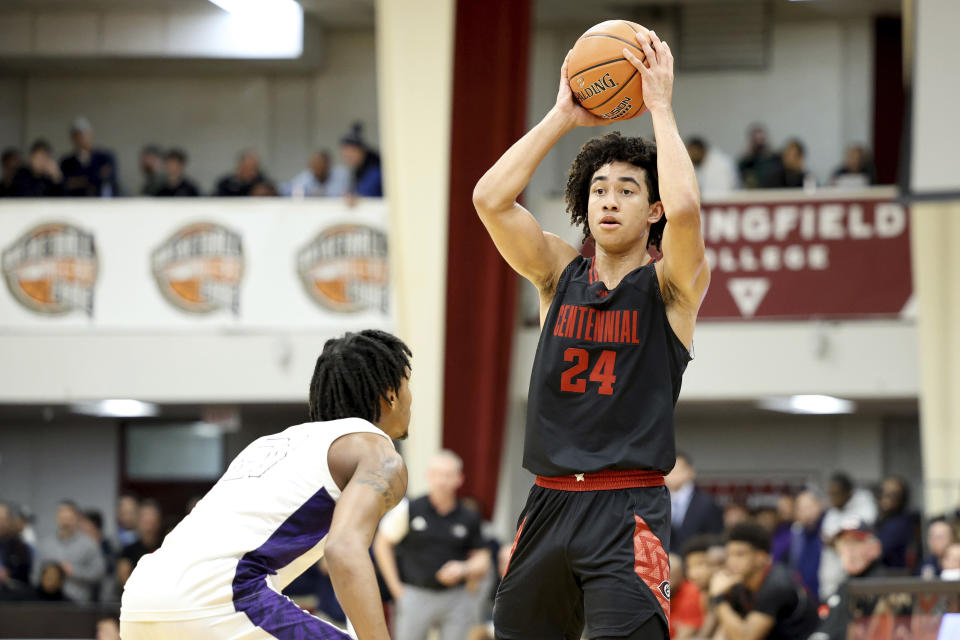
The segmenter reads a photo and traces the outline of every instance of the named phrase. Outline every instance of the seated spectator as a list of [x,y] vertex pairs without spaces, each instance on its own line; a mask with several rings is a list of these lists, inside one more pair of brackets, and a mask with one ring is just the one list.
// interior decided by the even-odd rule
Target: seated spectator
[[714,575],[710,587],[711,600],[721,629],[727,638],[756,640],[767,638],[782,640],[806,640],[819,624],[816,599],[808,594],[803,585],[795,581],[791,571],[782,565],[774,564],[770,555],[770,538],[763,528],[753,523],[741,523],[732,528],[727,537],[725,569]]
[[28,163],[20,168],[14,178],[11,191],[11,195],[15,197],[46,197],[59,196],[63,194],[63,176],[52,155],[52,149],[46,140],[40,139],[34,142],[30,150]]
[[816,638],[824,640],[846,640],[850,622],[857,618],[864,618],[872,615],[879,601],[878,596],[851,598],[848,590],[851,579],[884,577],[886,572],[880,561],[882,554],[882,545],[871,527],[860,521],[854,519],[842,525],[834,541],[834,545],[840,558],[846,577],[835,594],[827,602],[829,613],[819,628],[819,633]]
[[[825,514],[821,527],[821,533],[825,542],[829,544],[837,533],[842,522],[852,519],[858,519],[871,526],[876,521],[877,509],[873,494],[865,489],[855,489],[852,479],[844,473],[838,472],[831,477],[828,488],[831,507]],[[819,574],[819,596],[823,602],[835,593],[844,575],[838,556],[832,547],[828,546],[822,550]]]
[[143,183],[140,192],[144,196],[155,196],[164,185],[162,166],[163,164],[163,155],[159,146],[155,144],[148,144],[141,149],[139,160],[140,171],[143,179]]
[[774,152],[769,148],[766,128],[759,124],[752,124],[748,131],[748,146],[746,151],[740,158],[738,164],[741,184],[747,189],[762,188],[771,188],[774,184],[776,175],[779,169],[780,160]]
[[898,477],[887,477],[882,484],[878,503],[879,513],[877,524],[877,534],[883,548],[881,563],[888,568],[907,569],[908,552],[914,552],[914,533],[916,528],[917,516],[909,511],[909,489],[905,481]]
[[34,599],[42,601],[64,601],[68,600],[64,592],[65,582],[65,571],[61,564],[54,562],[46,562],[42,566],[38,585]]
[[954,542],[949,545],[945,551],[942,561],[942,568],[939,577],[943,580],[960,581],[960,542]]
[[675,548],[681,548],[686,539],[695,535],[707,533],[721,534],[723,527],[723,515],[718,505],[711,495],[697,489],[695,485],[696,471],[690,456],[683,452],[677,452],[675,466],[665,478],[665,484],[670,492],[671,504],[671,545]]
[[164,156],[164,173],[162,186],[156,192],[157,197],[195,197],[200,195],[198,189],[194,183],[185,177],[185,168],[187,161],[187,155],[182,149],[175,149],[168,150]]
[[284,196],[307,197],[343,197],[349,192],[351,179],[350,171],[342,165],[331,165],[330,154],[326,151],[316,151],[309,156],[307,168],[282,185],[281,192]]
[[105,537],[103,531],[103,518],[101,512],[94,510],[87,510],[82,513],[79,525],[79,530],[94,540],[100,549],[104,559],[105,567],[105,574],[104,579],[94,590],[94,601],[102,601],[112,583],[111,579],[115,572],[114,551],[111,544]]
[[718,149],[709,146],[705,140],[699,137],[692,137],[686,146],[696,172],[697,180],[701,193],[705,197],[728,193],[736,189],[738,185],[737,172],[735,164],[731,156]]
[[750,521],[751,515],[747,505],[738,500],[733,500],[725,505],[722,512],[723,524],[723,530],[728,531],[738,524]]
[[799,139],[794,138],[788,141],[781,154],[779,165],[770,186],[776,188],[800,188],[805,186],[807,182],[813,179],[805,167],[805,147]]
[[948,547],[956,541],[955,531],[945,519],[936,519],[929,524],[927,532],[927,542],[928,554],[921,568],[921,576],[927,579],[939,577],[942,569],[942,561]]
[[854,144],[847,147],[844,158],[844,163],[834,171],[831,182],[835,186],[851,188],[865,187],[876,183],[875,168],[868,152],[863,146]]
[[233,173],[226,175],[219,180],[215,188],[215,195],[225,197],[251,196],[251,191],[256,184],[265,181],[265,177],[261,174],[259,158],[256,153],[250,150],[244,150],[238,157],[237,163]]
[[125,547],[134,543],[137,539],[137,527],[139,519],[139,513],[140,503],[138,497],[131,493],[123,493],[118,497],[116,515],[116,543],[115,548],[121,550]]
[[775,562],[786,562],[789,554],[792,526],[795,519],[795,500],[793,496],[785,493],[778,498],[776,508],[777,523],[773,531],[771,554]]
[[382,182],[382,174],[379,154],[369,147],[362,136],[362,124],[355,122],[350,133],[343,137],[340,142],[341,159],[352,173],[350,192],[354,195],[362,197],[382,197],[383,193]]
[[41,542],[37,554],[37,568],[52,562],[59,565],[65,576],[63,587],[64,594],[68,599],[78,602],[90,602],[98,585],[105,575],[105,563],[101,550],[93,540],[79,530],[80,514],[75,504],[70,501],[63,501],[58,506],[56,515],[57,527],[56,535]]
[[719,536],[710,534],[703,534],[688,538],[682,549],[683,566],[685,579],[697,587],[700,597],[700,608],[703,613],[703,618],[696,637],[712,637],[716,630],[717,622],[709,604],[709,586],[714,574],[721,569],[725,561],[725,552],[723,539]]
[[695,584],[686,579],[684,564],[679,554],[671,553],[669,557],[670,567],[670,617],[669,622],[670,638],[678,640],[686,640],[695,636],[703,624],[704,618],[704,611],[702,607],[700,590]]
[[822,548],[821,527],[824,510],[819,497],[811,491],[803,491],[796,497],[796,518],[791,527],[791,538],[786,563],[793,571],[797,573],[808,590],[815,597],[819,596],[819,570],[821,562]]
[[139,511],[139,518],[137,530],[138,538],[135,542],[123,548],[120,553],[117,562],[117,584],[121,591],[141,557],[158,549],[162,542],[162,515],[160,507],[156,501],[147,499],[141,503]]
[[4,150],[0,156],[0,197],[8,197],[12,196],[12,187],[14,178],[21,165],[21,155],[19,150],[11,147]]
[[15,590],[29,584],[32,560],[32,555],[29,548],[20,537],[15,527],[13,510],[8,504],[0,503],[0,590],[11,589]]
[[61,159],[60,168],[63,175],[65,195],[72,197],[115,197],[120,195],[117,179],[117,170],[115,156],[111,151],[94,148],[94,138],[92,125],[85,117],[78,117],[73,122],[70,135],[74,151]]
[[114,617],[108,617],[98,620],[96,627],[96,633],[95,640],[120,640],[119,620]]

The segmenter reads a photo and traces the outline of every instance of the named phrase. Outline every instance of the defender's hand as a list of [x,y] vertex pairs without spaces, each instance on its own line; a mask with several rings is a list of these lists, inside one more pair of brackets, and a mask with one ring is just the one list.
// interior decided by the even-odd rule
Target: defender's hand
[[661,41],[654,31],[649,31],[649,41],[643,32],[636,34],[636,38],[646,57],[649,68],[627,48],[623,48],[623,56],[641,73],[644,104],[651,111],[661,108],[670,108],[672,103],[672,94],[674,78],[673,69],[673,58],[671,50],[665,42]]
[[567,69],[571,50],[565,58],[561,68],[557,101],[553,109],[565,118],[570,128],[581,126],[598,126],[610,124],[612,121],[595,115],[584,108],[577,102],[570,88]]

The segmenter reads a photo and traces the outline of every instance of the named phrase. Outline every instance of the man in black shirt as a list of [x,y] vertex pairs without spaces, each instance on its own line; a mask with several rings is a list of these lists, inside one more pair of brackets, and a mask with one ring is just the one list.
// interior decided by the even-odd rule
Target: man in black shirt
[[711,601],[721,629],[728,640],[806,640],[817,628],[819,621],[816,601],[785,566],[773,563],[770,554],[771,541],[768,533],[761,526],[751,523],[743,523],[733,527],[728,535],[726,547],[727,554],[726,569],[717,573],[711,581],[710,589]]
[[163,185],[156,191],[156,195],[162,197],[194,197],[199,196],[199,191],[195,184],[185,176],[185,166],[187,162],[187,155],[182,149],[170,149],[164,156],[164,174]]
[[402,503],[384,517],[374,542],[374,553],[381,572],[397,604],[397,614],[393,636],[394,640],[425,640],[430,629],[438,627],[440,640],[463,640],[476,621],[478,609],[475,595],[471,593],[490,568],[490,553],[481,534],[481,517],[457,500],[456,493],[463,480],[461,459],[450,451],[442,451],[433,458],[428,469],[429,494],[420,498]]

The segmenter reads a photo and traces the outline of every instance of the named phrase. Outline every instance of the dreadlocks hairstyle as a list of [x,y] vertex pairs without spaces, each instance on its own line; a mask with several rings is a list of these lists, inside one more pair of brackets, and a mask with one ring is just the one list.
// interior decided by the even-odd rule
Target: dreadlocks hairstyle
[[[600,167],[613,162],[625,162],[643,169],[650,204],[660,200],[657,170],[657,151],[654,143],[641,137],[624,137],[618,132],[612,132],[603,136],[591,139],[582,146],[570,170],[565,191],[565,199],[572,224],[581,226],[585,239],[591,236],[587,214],[590,184],[593,175]],[[653,244],[659,251],[666,220],[665,216],[649,228],[648,246]]]
[[373,423],[381,418],[380,398],[386,399],[388,392],[398,390],[403,379],[409,372],[411,351],[403,341],[387,332],[376,330],[365,330],[358,333],[347,333],[342,337],[328,340],[317,360],[310,387],[309,402],[310,420],[315,421],[326,421],[350,417],[358,417]]

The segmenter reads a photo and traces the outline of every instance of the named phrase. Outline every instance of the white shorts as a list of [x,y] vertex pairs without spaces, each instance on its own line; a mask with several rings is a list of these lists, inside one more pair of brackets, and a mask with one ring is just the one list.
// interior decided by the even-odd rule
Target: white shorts
[[230,614],[186,620],[168,620],[151,622],[120,620],[120,635],[122,640],[327,640],[350,640],[351,636],[338,628],[297,608],[291,607],[280,614],[264,621],[263,626],[254,625],[245,613],[237,612]]

